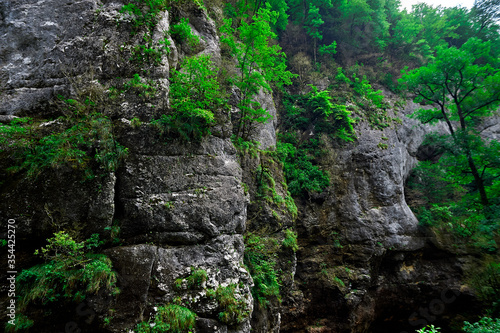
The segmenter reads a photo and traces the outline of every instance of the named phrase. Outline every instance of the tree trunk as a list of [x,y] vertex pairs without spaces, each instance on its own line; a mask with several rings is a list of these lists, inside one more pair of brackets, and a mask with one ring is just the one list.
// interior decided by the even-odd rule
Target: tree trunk
[[482,177],[480,176],[476,166],[470,153],[471,152],[467,152],[467,157],[468,163],[472,173],[480,195],[481,201],[481,202],[484,206],[488,206],[489,202],[486,193],[485,188]]
[[469,167],[473,176],[480,195],[482,206],[488,206],[489,202],[487,197],[483,180],[477,169],[477,168],[473,159],[469,143],[469,139],[467,137],[467,126],[461,105],[458,101],[457,96],[453,96],[456,105],[461,127],[464,134],[464,142]]

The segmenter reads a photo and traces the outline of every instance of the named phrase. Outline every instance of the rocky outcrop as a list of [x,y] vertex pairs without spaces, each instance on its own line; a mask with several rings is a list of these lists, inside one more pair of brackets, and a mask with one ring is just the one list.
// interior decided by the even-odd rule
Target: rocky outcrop
[[[248,198],[242,187],[242,170],[238,162],[236,151],[229,138],[231,125],[227,117],[213,129],[213,135],[200,142],[186,143],[176,140],[166,141],[155,126],[148,124],[168,103],[169,72],[184,56],[202,53],[211,54],[214,60],[220,59],[220,47],[214,21],[193,3],[160,12],[152,35],[153,43],[166,38],[171,43],[158,64],[140,64],[129,60],[147,32],[142,30],[131,33],[134,28],[133,16],[120,12],[124,2],[87,0],[75,2],[52,1],[5,1],[0,4],[0,34],[4,42],[0,47],[1,106],[0,113],[9,122],[13,116],[27,116],[42,119],[61,115],[55,103],[59,94],[67,98],[94,84],[99,87],[103,103],[98,109],[111,119],[115,137],[128,151],[127,159],[116,172],[109,172],[87,181],[82,172],[63,167],[44,171],[35,179],[17,173],[14,178],[3,172],[0,211],[3,227],[8,218],[15,218],[18,226],[18,239],[21,244],[32,243],[24,249],[32,253],[32,248],[56,231],[63,229],[82,239],[96,233],[109,236],[111,227],[119,236],[121,245],[106,249],[118,276],[119,295],[111,298],[102,295],[89,298],[87,304],[98,320],[89,320],[84,316],[74,320],[83,330],[121,332],[132,330],[137,323],[154,317],[156,307],[171,303],[181,304],[196,312],[198,331],[203,332],[249,332],[253,301],[250,291],[253,281],[243,265],[243,234],[246,222]],[[137,93],[110,100],[107,88],[127,81],[137,73],[155,82],[155,94],[147,101]],[[170,25],[183,17],[188,18],[194,35],[200,36],[200,45],[193,49],[171,38],[168,33]],[[52,332],[65,329],[58,316],[40,317],[35,312],[35,332]],[[207,275],[201,286],[187,287],[182,283],[194,270]],[[237,306],[228,310],[218,295],[223,291],[231,296]],[[145,122],[138,125],[130,122],[135,116]],[[14,161],[6,158],[1,167],[6,167]],[[220,312],[228,312],[226,319],[221,319]],[[54,126],[50,121],[39,126]]]
[[[156,307],[166,304],[177,302],[184,304],[196,312],[198,316],[197,321],[201,332],[246,332],[250,330],[250,324],[248,320],[240,324],[233,323],[228,331],[227,325],[218,322],[220,312],[224,310],[215,297],[210,296],[209,290],[215,291],[222,287],[237,286],[232,297],[242,301],[239,311],[245,312],[248,316],[252,311],[253,300],[250,294],[251,278],[242,266],[243,241],[241,235],[222,235],[211,240],[204,245],[198,245],[169,248],[165,248],[144,244],[115,248],[105,251],[112,259],[120,279],[122,291],[117,298],[113,309],[115,314],[109,328],[112,331],[120,332],[135,326],[137,322],[154,316]],[[206,272],[207,278],[202,285],[191,290],[187,285],[176,286],[176,280],[186,279],[194,270],[202,270]]]
[[[197,314],[197,332],[385,332],[405,328],[410,332],[423,323],[453,322],[457,307],[476,305],[474,295],[462,284],[462,270],[472,259],[448,252],[422,230],[405,201],[404,183],[417,160],[433,154],[422,147],[423,137],[430,129],[404,116],[419,106],[409,102],[404,108],[393,107],[393,117],[401,119],[384,130],[376,130],[363,120],[356,125],[357,141],[341,144],[326,138],[322,166],[330,175],[331,185],[325,192],[297,202],[299,214],[288,192],[282,169],[274,151],[278,113],[271,95],[260,91],[256,99],[274,118],[257,129],[253,137],[261,146],[246,153],[236,150],[230,139],[232,128],[230,114],[220,115],[209,136],[198,142],[184,142],[163,136],[151,120],[157,118],[168,105],[169,77],[187,55],[210,54],[215,62],[223,61],[215,19],[219,18],[222,8],[201,8],[192,0],[159,12],[153,29],[136,28],[133,16],[122,11],[125,1],[4,0],[0,4],[0,123],[7,123],[20,116],[34,117],[33,129],[48,133],[58,129],[61,110],[57,103],[61,98],[84,97],[86,93],[99,94],[97,107],[112,125],[108,128],[119,143],[128,149],[128,157],[115,172],[92,165],[98,176],[90,177],[68,166],[48,168],[35,178],[3,171],[17,161],[8,149],[0,153],[0,225],[4,231],[7,219],[16,219],[20,270],[38,263],[31,253],[57,230],[68,230],[81,240],[95,233],[116,239],[104,251],[112,260],[121,292],[118,296],[96,295],[74,308],[54,307],[52,316],[45,316],[42,306],[33,311],[35,322],[32,332],[55,332],[78,326],[85,332],[125,332],[154,317],[159,306],[171,303],[187,306]],[[265,254],[279,278],[281,292],[260,303],[251,296],[252,280],[244,263],[244,234],[261,238],[272,248]],[[201,41],[195,47],[168,34],[169,29],[186,17],[193,32]],[[168,45],[158,60],[134,59],[145,38],[155,45]],[[123,88],[137,74],[142,85],[150,85],[148,95],[133,87],[124,95]],[[294,229],[299,233],[299,252],[281,245]],[[485,136],[498,137],[498,123],[485,124]],[[219,295],[231,294],[234,307],[230,312]],[[203,277],[196,286],[188,281],[195,272]],[[1,298],[0,306],[6,306],[6,298]]]
[[[452,309],[473,303],[472,293],[463,289],[462,274],[463,264],[466,259],[462,259],[435,247],[428,242],[430,238],[418,225],[417,220],[406,203],[404,189],[405,181],[416,162],[425,134],[432,130],[445,131],[442,127],[432,128],[423,126],[405,116],[420,106],[410,102],[402,109],[395,108],[394,116],[402,120],[383,130],[377,130],[362,122],[356,126],[357,142],[340,145],[331,142],[322,164],[331,176],[331,185],[323,194],[315,196],[299,205],[300,216],[297,221],[300,249],[297,255],[296,289],[285,302],[286,306],[282,328],[283,332],[385,332],[405,329],[411,333],[421,324],[452,320]],[[436,312],[425,319],[419,309],[429,309],[430,301],[445,308],[431,309]],[[454,300],[446,304],[441,299],[441,295]]]

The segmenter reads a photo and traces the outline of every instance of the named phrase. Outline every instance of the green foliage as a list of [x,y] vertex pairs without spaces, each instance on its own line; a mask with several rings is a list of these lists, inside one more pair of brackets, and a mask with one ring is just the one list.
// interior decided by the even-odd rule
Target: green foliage
[[186,18],[182,18],[179,23],[172,25],[170,32],[172,35],[180,41],[185,41],[191,50],[195,48],[201,43],[198,37],[192,33],[191,28],[189,25],[189,20]]
[[[405,72],[401,81],[408,85],[409,89],[417,94],[417,101],[426,101],[434,103],[438,107],[418,110],[413,116],[424,123],[434,123],[441,120],[447,125],[450,135],[433,135],[428,137],[427,142],[436,147],[442,155],[436,165],[424,164],[420,169],[430,171],[427,176],[420,172],[420,187],[435,200],[432,207],[418,208],[418,215],[427,225],[441,225],[441,229],[472,240],[472,244],[488,252],[496,250],[497,246],[494,238],[500,223],[498,216],[498,197],[500,186],[500,144],[495,140],[484,140],[474,128],[500,104],[500,72],[488,64],[478,64],[479,60],[489,56],[490,44],[471,37],[460,49],[442,47],[438,48],[435,60],[424,67]],[[442,188],[436,188],[438,183]]]
[[157,308],[157,312],[153,321],[143,322],[139,323],[134,331],[136,333],[162,333],[166,332],[173,333],[187,333],[194,329],[196,322],[196,314],[191,310],[181,306],[172,304],[168,304]]
[[384,150],[388,149],[388,144],[386,144],[381,142],[376,145],[381,149]]
[[350,275],[350,270],[346,267],[341,266],[333,267],[329,268],[326,263],[322,262],[320,265],[320,272],[322,276],[329,284],[338,288],[341,292],[345,293],[347,289],[345,282],[340,278],[343,277],[352,278]]
[[166,37],[162,40],[156,45],[154,44],[152,39],[147,35],[143,35],[143,44],[141,44],[134,46],[132,54],[130,60],[142,66],[148,64],[156,66],[161,64],[163,55],[166,55],[170,53],[170,41]]
[[373,128],[382,129],[389,126],[386,112],[386,108],[388,107],[380,90],[375,91],[364,74],[361,80],[357,73],[359,70],[359,66],[354,66],[350,69],[351,75],[346,75],[341,67],[337,67],[336,81],[353,90],[355,94],[354,101],[360,108],[360,109],[364,114],[369,123]]
[[240,137],[236,137],[234,134],[231,138],[231,139],[235,147],[240,153],[241,154],[247,154],[255,158],[258,156],[258,151],[259,151],[258,147],[260,143],[256,141],[247,141]]
[[25,171],[27,176],[35,178],[46,169],[56,169],[64,166],[76,169],[84,170],[87,178],[94,178],[92,162],[96,162],[99,167],[106,171],[116,171],[121,161],[126,157],[128,150],[121,145],[114,139],[112,122],[96,110],[100,107],[98,102],[103,102],[99,96],[79,96],[79,99],[61,99],[61,110],[65,115],[52,124],[56,128],[49,134],[30,117],[17,119],[5,125],[0,125],[0,144],[2,149],[10,151],[15,163],[8,170],[15,173]]
[[411,190],[416,191],[423,201],[421,204],[425,205],[428,209],[432,203],[450,203],[458,200],[464,195],[464,189],[451,181],[446,172],[446,168],[440,165],[440,163],[433,163],[429,161],[421,161],[412,171],[412,173],[407,185]]
[[464,324],[463,331],[467,333],[500,333],[500,319],[493,319],[488,317],[484,317],[478,322],[474,323],[464,322]]
[[261,89],[271,91],[270,83],[280,87],[291,82],[292,74],[286,70],[285,56],[278,44],[270,45],[270,40],[276,37],[271,28],[271,24],[275,23],[279,14],[269,9],[271,5],[267,4],[266,8],[260,7],[249,23],[243,20],[238,28],[233,28],[231,19],[225,20],[225,24],[221,29],[222,34],[221,41],[230,49],[230,54],[236,58],[239,76],[231,81],[238,89],[239,98],[237,106],[240,111],[239,117],[236,123],[236,136],[248,140],[257,123],[265,123],[271,117],[268,111],[263,109],[260,103],[253,101],[255,97]]
[[241,323],[249,317],[250,313],[249,309],[245,300],[240,297],[236,292],[238,287],[236,284],[231,284],[225,287],[218,287],[215,293],[216,300],[217,300],[220,312],[219,311],[218,317],[221,322],[230,326],[233,326]]
[[483,267],[473,272],[469,278],[469,282],[476,292],[479,298],[488,304],[490,309],[491,315],[498,316],[500,313],[500,263],[493,261],[486,263]]
[[325,172],[321,170],[316,166],[312,164],[312,158],[308,156],[305,150],[299,150],[289,143],[278,142],[277,147],[277,152],[280,159],[283,163],[285,176],[287,180],[289,192],[293,195],[291,196],[300,197],[313,192],[322,192],[329,184],[329,178]]
[[[244,262],[254,281],[254,286],[252,289],[252,295],[262,306],[266,307],[270,300],[275,299],[280,300],[280,291],[279,278],[275,268],[276,264],[276,259],[275,254],[279,249],[279,245],[275,239],[271,238],[261,237],[254,234],[249,234],[245,236],[245,243]],[[294,245],[288,240],[289,245]]]
[[146,28],[146,32],[142,34],[142,40],[140,44],[134,46],[130,59],[133,62],[141,66],[148,65],[156,66],[161,64],[162,57],[170,52],[170,44],[165,31],[165,37],[158,42],[154,41],[153,37],[159,18],[159,13],[167,8],[167,0],[132,0],[130,3],[126,4],[121,8],[120,12],[133,16],[133,24],[132,35],[139,33],[141,29]]
[[104,230],[110,232],[111,243],[115,245],[120,243],[120,239],[119,235],[120,235],[121,228],[119,224],[118,220],[114,220],[111,226],[105,228]]
[[249,13],[253,14],[257,12],[264,6],[268,7],[272,11],[277,13],[276,21],[270,22],[270,24],[274,31],[281,32],[285,31],[288,23],[288,18],[289,16],[287,12],[289,8],[286,0],[270,0],[258,1],[252,0],[248,1],[240,0],[233,3],[227,3],[224,9],[225,17],[233,19],[239,19],[248,17]]
[[298,234],[291,229],[286,229],[285,232],[285,237],[282,243],[282,244],[284,247],[292,249],[295,253],[298,250],[297,235]]
[[270,203],[281,204],[284,202],[283,198],[277,193],[276,188],[276,183],[271,172],[270,168],[263,163],[257,168],[256,173],[257,183],[258,187],[256,196],[260,199],[263,199]]
[[307,18],[304,23],[304,27],[308,35],[313,38],[314,44],[314,60],[316,63],[316,49],[317,41],[322,40],[324,36],[320,32],[319,27],[324,24],[322,17],[319,12],[319,8],[312,4],[309,7]]
[[334,104],[328,90],[319,91],[314,85],[310,85],[311,91],[305,95],[286,95],[283,102],[286,110],[285,121],[286,130],[309,130],[312,124],[317,133],[326,133],[335,138],[339,138],[345,141],[353,141],[355,137],[353,126],[355,121],[351,118],[350,112],[345,105],[338,104]]
[[159,126],[163,132],[170,135],[177,136],[186,141],[194,140],[198,141],[210,134],[210,128],[215,122],[215,117],[214,113],[227,109],[227,102],[222,99],[219,85],[216,79],[217,73],[214,64],[208,55],[202,55],[195,57],[187,58],[183,61],[180,71],[175,71],[171,79],[170,92],[170,108],[167,114],[162,115],[159,119],[153,122]]
[[418,333],[439,333],[440,328],[433,325],[429,325],[425,327],[415,331]]
[[121,92],[133,91],[140,97],[148,98],[152,97],[156,94],[157,90],[155,84],[152,80],[147,80],[140,77],[140,75],[136,73],[131,79],[124,84],[124,88]]
[[319,54],[322,55],[328,54],[333,55],[337,53],[336,48],[337,44],[335,41],[328,45],[323,45],[319,47]]
[[318,91],[317,87],[310,85],[311,91],[305,95],[285,95],[283,101],[286,113],[283,124],[284,131],[293,133],[299,130],[307,134],[306,142],[297,139],[297,137],[290,134],[282,135],[277,145],[277,153],[284,166],[285,175],[290,193],[295,197],[304,196],[309,193],[323,191],[329,184],[329,178],[327,174],[314,164],[315,157],[319,155],[319,142],[318,137],[323,133],[327,134],[334,138],[344,141],[354,141],[355,135],[353,127],[354,121],[345,105],[334,104],[328,90]]
[[126,13],[134,17],[133,28],[134,26],[134,33],[136,33],[141,27],[145,26],[152,32],[158,22],[158,16],[159,12],[166,9],[167,2],[164,0],[132,0],[131,2],[123,6],[120,11],[122,13]]
[[186,285],[188,289],[188,290],[201,289],[202,289],[202,285],[206,282],[208,276],[206,271],[202,269],[196,269],[193,267],[191,267],[191,273],[187,278],[183,279],[179,279],[175,281],[178,288],[176,289],[179,289],[182,284],[182,281],[186,280]]
[[[284,197],[277,192],[276,187],[276,182],[273,175],[280,172],[276,153],[275,151],[264,151],[260,150],[260,163],[255,172],[255,179],[257,186],[256,198],[260,200],[264,200],[270,204],[274,204],[275,205],[283,210],[285,209],[291,214],[294,219],[297,215],[297,208],[285,183],[283,186]],[[273,214],[276,218],[280,218],[274,210]]]
[[14,325],[13,325],[8,322],[6,322],[5,327],[5,333],[10,333],[19,332],[30,329],[34,325],[34,321],[30,319],[23,314],[19,313],[17,313],[14,321]]
[[142,123],[139,118],[135,117],[131,119],[131,126],[135,128],[141,127]]
[[94,236],[85,242],[75,242],[66,232],[62,231],[54,234],[53,238],[48,239],[48,245],[34,254],[40,254],[47,262],[22,271],[17,278],[19,297],[18,310],[23,311],[31,303],[45,304],[65,300],[81,301],[87,294],[96,294],[100,290],[106,290],[114,293],[118,292],[116,288],[116,276],[112,269],[110,259],[104,255],[98,254],[86,253],[85,248],[89,249],[99,246],[98,238]]
[[478,204],[477,194],[469,192],[473,181],[471,176],[466,177],[462,172],[454,172],[453,165],[461,162],[459,157],[454,159],[454,155],[443,155],[437,163],[425,162],[420,162],[414,170],[407,183],[408,191],[408,197],[414,197],[419,199],[410,201],[410,205],[422,225],[432,227],[441,232],[451,234],[458,239],[466,239],[465,243],[489,252],[495,250],[497,246],[494,239],[500,222],[497,215],[498,206],[494,205],[485,208]]

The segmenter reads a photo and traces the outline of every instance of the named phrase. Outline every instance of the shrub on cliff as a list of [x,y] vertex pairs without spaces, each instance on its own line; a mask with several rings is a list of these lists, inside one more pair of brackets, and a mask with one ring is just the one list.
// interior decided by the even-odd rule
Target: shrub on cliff
[[181,69],[172,75],[170,89],[170,107],[167,112],[153,123],[159,125],[162,131],[170,135],[177,136],[186,141],[194,140],[198,140],[210,134],[210,127],[216,123],[215,113],[226,109],[227,105],[222,96],[217,78],[217,71],[213,62],[208,55],[201,55],[196,57],[186,58],[181,65]]

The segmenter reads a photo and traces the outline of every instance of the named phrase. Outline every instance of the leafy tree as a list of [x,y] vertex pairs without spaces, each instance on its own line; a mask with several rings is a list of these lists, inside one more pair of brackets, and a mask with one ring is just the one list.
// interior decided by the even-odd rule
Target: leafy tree
[[410,57],[414,57],[419,55],[425,58],[429,58],[432,54],[429,46],[426,40],[420,37],[423,29],[422,23],[413,16],[404,11],[399,19],[395,21],[390,30],[390,35],[387,42],[388,46],[387,51],[391,58],[397,57],[401,58]]
[[154,122],[161,126],[164,131],[175,134],[188,141],[192,139],[199,140],[204,136],[210,134],[210,128],[215,122],[215,117],[214,113],[224,108],[227,104],[221,97],[220,89],[217,79],[217,72],[212,61],[208,55],[203,55],[196,57],[186,58],[182,63],[180,71],[175,71],[171,79],[170,94],[170,111]]
[[490,50],[489,42],[483,42],[473,37],[459,49],[452,47],[438,47],[435,60],[426,66],[410,71],[405,71],[401,81],[407,84],[409,89],[417,95],[417,102],[425,101],[433,103],[438,107],[429,109],[421,109],[414,114],[416,118],[425,123],[434,123],[439,120],[443,120],[446,124],[450,133],[453,144],[459,156],[463,156],[462,170],[468,172],[472,175],[475,186],[479,193],[482,206],[488,206],[489,202],[486,187],[485,178],[487,169],[493,166],[488,161],[484,164],[480,152],[480,139],[474,132],[475,125],[484,117],[491,115],[494,109],[500,103],[500,72],[489,64],[481,65],[476,64],[477,60],[488,55]]
[[313,38],[314,44],[314,60],[316,64],[316,57],[317,41],[322,40],[324,36],[319,32],[319,27],[324,24],[324,22],[321,17],[319,13],[319,8],[313,5],[311,5],[309,9],[308,14],[307,20],[305,23],[305,28],[308,35]]
[[478,32],[485,30],[489,27],[496,24],[496,23],[500,17],[500,0],[475,0],[474,5],[472,9],[472,12],[475,17],[478,24]]
[[235,29],[232,25],[232,20],[228,19],[221,29],[223,35],[221,39],[230,49],[232,55],[236,58],[239,71],[237,78],[233,79],[233,83],[238,89],[239,97],[237,106],[240,110],[239,118],[236,123],[236,136],[247,140],[257,123],[264,123],[271,117],[268,111],[263,109],[259,103],[253,100],[261,89],[271,92],[271,83],[279,87],[285,84],[291,84],[292,73],[286,70],[285,55],[278,44],[270,45],[271,40],[277,36],[271,29],[271,24],[276,22],[278,13],[270,10],[270,4],[265,8],[260,8],[252,18],[250,22],[242,21],[240,26]]
[[276,21],[270,22],[271,27],[273,28],[275,32],[281,32],[286,30],[289,16],[287,12],[289,8],[287,0],[238,0],[235,4],[227,3],[225,9],[226,17],[240,20],[248,17],[248,13],[252,13],[253,16],[262,8],[270,8],[271,11],[276,13]]

